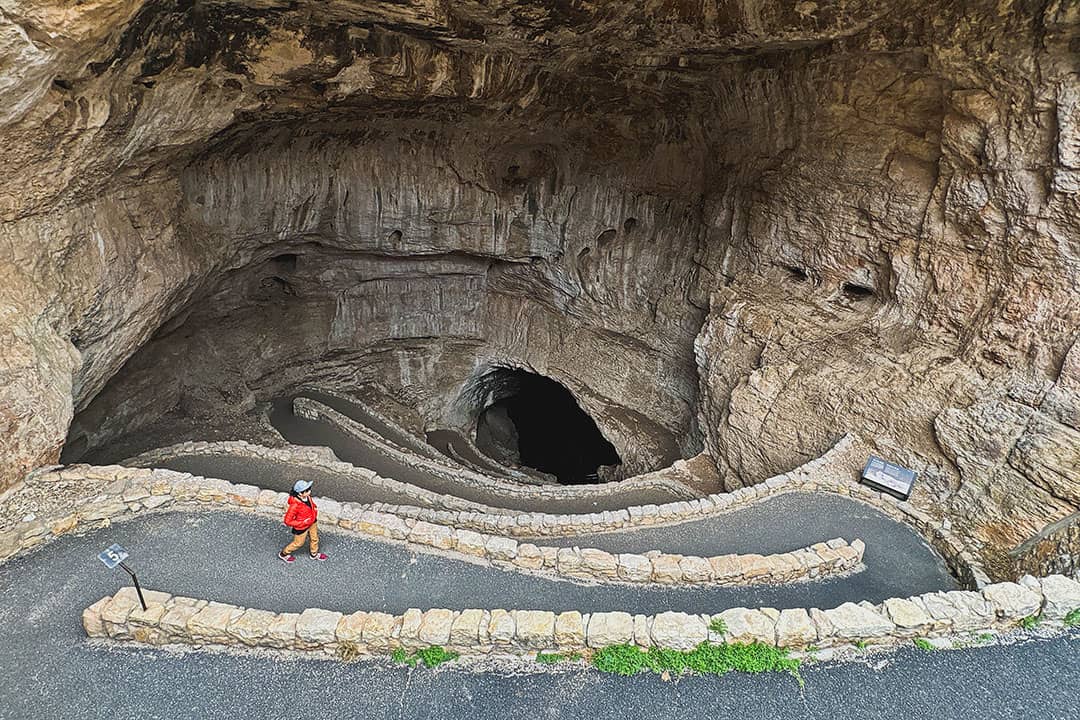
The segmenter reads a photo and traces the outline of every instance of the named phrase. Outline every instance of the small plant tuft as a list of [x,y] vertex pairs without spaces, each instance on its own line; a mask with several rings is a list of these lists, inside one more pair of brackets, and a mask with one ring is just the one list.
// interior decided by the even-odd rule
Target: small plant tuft
[[1068,627],[1080,627],[1080,608],[1075,608],[1064,616],[1064,624]]
[[453,661],[459,658],[459,653],[447,650],[441,646],[430,646],[416,652],[415,657],[419,659],[427,668],[434,668],[444,663]]
[[564,661],[567,659],[562,653],[548,653],[538,652],[535,659],[538,663],[546,665],[553,665]]
[[407,665],[410,667],[415,667],[417,663],[417,660],[415,656],[411,655],[401,648],[395,648],[391,654],[391,658],[394,663],[401,665]]
[[855,647],[860,650],[865,650],[869,646],[869,642],[865,640],[857,640],[853,643]]
[[728,629],[726,622],[721,618],[717,617],[712,619],[709,625],[709,630],[719,635],[723,635],[727,633]]
[[912,643],[918,648],[924,651],[931,651],[935,650],[935,646],[928,640],[924,638],[915,638]]
[[361,653],[357,645],[349,641],[343,641],[338,644],[336,651],[337,657],[344,662],[351,662],[359,658]]
[[1030,630],[1036,627],[1040,623],[1041,619],[1039,615],[1030,615],[1020,620],[1019,624],[1022,629]]

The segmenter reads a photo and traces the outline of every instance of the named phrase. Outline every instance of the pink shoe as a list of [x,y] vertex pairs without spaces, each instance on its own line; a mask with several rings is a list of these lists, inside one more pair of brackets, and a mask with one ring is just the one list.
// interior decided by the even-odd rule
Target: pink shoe
[[291,564],[295,562],[295,556],[289,554],[287,555],[279,552],[278,558],[287,564]]
[[328,555],[324,553],[320,552],[310,556],[313,560],[324,561],[328,559]]

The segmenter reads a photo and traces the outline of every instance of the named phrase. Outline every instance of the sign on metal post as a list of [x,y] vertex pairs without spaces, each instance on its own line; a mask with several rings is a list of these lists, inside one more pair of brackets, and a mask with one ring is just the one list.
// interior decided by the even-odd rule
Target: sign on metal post
[[120,565],[125,560],[129,557],[129,553],[120,545],[114,543],[97,556],[108,569],[113,569]]
[[902,500],[908,499],[917,476],[916,472],[907,468],[888,462],[876,456],[870,456],[861,477],[863,483],[878,490],[892,495]]
[[120,545],[114,543],[107,548],[98,555],[98,559],[110,570],[119,567],[129,574],[131,577],[142,608],[145,611],[147,607],[135,572],[123,562],[129,557],[129,553]]

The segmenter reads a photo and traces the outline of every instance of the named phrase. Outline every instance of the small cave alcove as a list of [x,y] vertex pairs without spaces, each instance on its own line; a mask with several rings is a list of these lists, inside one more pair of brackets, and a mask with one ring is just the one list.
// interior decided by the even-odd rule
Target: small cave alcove
[[600,466],[620,465],[621,460],[615,448],[602,434],[594,421],[578,404],[569,390],[555,380],[519,369],[495,368],[480,381],[486,386],[488,402],[477,418],[476,445],[488,455],[503,462],[523,465],[553,475],[563,484],[582,484],[599,482],[598,470]]

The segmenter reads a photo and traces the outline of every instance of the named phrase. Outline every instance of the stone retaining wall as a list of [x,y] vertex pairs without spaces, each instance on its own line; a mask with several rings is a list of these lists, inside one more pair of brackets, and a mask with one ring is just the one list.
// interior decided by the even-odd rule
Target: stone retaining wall
[[664,476],[652,474],[610,483],[590,485],[531,485],[482,474],[464,468],[452,466],[397,449],[382,441],[377,434],[339,412],[310,398],[299,397],[293,402],[296,414],[307,419],[326,422],[387,457],[421,472],[476,490],[494,493],[508,499],[541,501],[545,499],[574,500],[587,500],[591,498],[609,498],[616,494],[646,491],[660,491],[675,499],[693,499],[698,494],[683,483]]
[[[525,538],[574,535],[675,523],[715,516],[741,509],[784,493],[824,491],[846,496],[874,507],[893,519],[910,525],[933,545],[946,561],[951,571],[966,587],[977,588],[990,582],[978,558],[979,548],[974,540],[965,541],[953,534],[948,519],[938,519],[914,505],[874,491],[854,481],[866,453],[849,434],[823,456],[785,474],[730,493],[711,495],[693,500],[577,515],[558,515],[543,513],[520,513],[513,515],[493,515],[485,512],[450,511],[375,503],[368,507],[347,505],[350,510],[342,526],[350,530],[349,524],[363,532],[361,514],[381,519],[370,525],[391,529],[373,532],[403,540],[417,521],[504,538]],[[12,531],[0,532],[0,560],[44,540],[52,533],[50,522],[65,533],[87,517],[99,520],[138,511],[143,506],[137,501],[118,501],[114,498],[97,498],[95,507],[65,514],[62,518],[19,523]],[[233,486],[224,480],[209,480],[167,470],[155,470],[159,483],[183,478],[186,488],[179,499],[183,502],[234,496]],[[121,480],[152,471],[115,466],[95,468],[83,465],[63,469],[57,474],[78,477],[83,473]],[[249,486],[235,486],[244,490],[242,499],[270,514],[276,513],[284,494]],[[324,498],[320,505],[324,522],[343,504]],[[148,501],[156,508],[171,501],[167,498],[155,496]],[[84,498],[75,505],[85,505],[95,498]],[[246,506],[230,500],[237,508]],[[144,487],[131,492],[145,493]]]
[[[409,519],[496,535],[521,538],[560,537],[675,523],[710,517],[745,508],[779,495],[791,492],[832,492],[872,506],[892,519],[909,525],[928,541],[945,560],[951,571],[966,587],[977,588],[991,581],[980,560],[981,548],[976,539],[963,539],[953,533],[949,519],[936,517],[913,504],[873,490],[856,482],[868,450],[848,434],[822,456],[788,472],[755,485],[724,493],[658,505],[649,505],[585,514],[559,514],[528,512],[509,513],[505,510],[476,504],[472,509],[443,509],[375,503],[370,506],[372,510]],[[240,452],[280,452],[243,443],[246,449],[235,443],[185,443],[212,453],[215,448],[235,445]],[[139,462],[152,460],[157,450],[138,457]],[[343,463],[333,463],[348,468],[354,467]]]
[[963,539],[952,532],[951,522],[946,518],[937,518],[913,504],[873,490],[857,481],[868,451],[848,434],[822,456],[786,473],[734,491],[660,505],[651,505],[585,514],[524,513],[500,516],[468,511],[444,511],[374,503],[372,510],[437,524],[520,538],[567,536],[668,524],[711,517],[746,508],[779,495],[794,492],[830,492],[870,505],[892,519],[909,525],[925,538],[946,561],[951,571],[966,587],[977,588],[991,582],[980,559],[981,548],[976,539]]
[[[467,609],[410,609],[401,615],[362,611],[349,614],[312,608],[300,613],[278,613],[146,591],[147,610],[141,610],[133,588],[126,588],[93,604],[83,612],[82,620],[87,636],[160,645],[175,644],[261,647],[326,655],[387,654],[398,647],[410,650],[438,644],[465,654],[528,655],[542,650],[589,651],[623,643],[688,651],[704,641],[766,644],[796,650],[862,644],[888,645],[923,638],[1004,631],[1033,616],[1058,625],[1068,613],[1080,607],[1080,583],[1059,575],[1039,579],[1027,576],[1018,583],[989,584],[980,591],[952,591],[889,599],[878,605],[850,602],[831,609],[730,608],[709,616],[669,612],[651,616],[614,612],[584,614],[574,611],[558,613],[543,610]],[[723,622],[724,632],[713,631],[715,620]]]
[[1072,574],[1080,571],[1080,512],[1074,514],[1049,525],[1032,538],[1020,545],[1011,552],[1017,573],[1028,573],[1039,575],[1054,573]]
[[383,477],[370,470],[334,459],[326,449],[292,445],[280,448],[272,448],[241,441],[227,441],[201,442],[180,443],[146,452],[124,461],[124,465],[152,468],[166,461],[183,456],[209,457],[222,456],[259,459],[299,465],[337,474],[364,484],[399,494],[412,499],[420,507],[502,514],[516,512],[505,509],[492,507],[447,494],[437,493],[414,485]]
[[[519,542],[513,538],[448,527],[370,510],[363,505],[318,498],[320,527],[335,527],[372,537],[421,545],[499,567],[537,574],[611,583],[732,586],[803,581],[851,572],[860,566],[865,548],[860,539],[851,542],[838,538],[786,553],[763,556],[754,554],[701,557],[667,554],[661,552],[612,554],[595,548],[557,548]],[[221,508],[256,512],[280,518],[287,507],[288,494],[169,470],[134,469],[118,466],[104,467],[74,466],[56,473],[56,479],[70,478],[81,471],[112,482],[102,493],[75,503],[75,508],[66,508],[61,516],[36,518],[8,533],[0,534],[0,558],[4,558],[87,523],[118,520],[149,510]],[[47,485],[48,475],[36,479]]]

